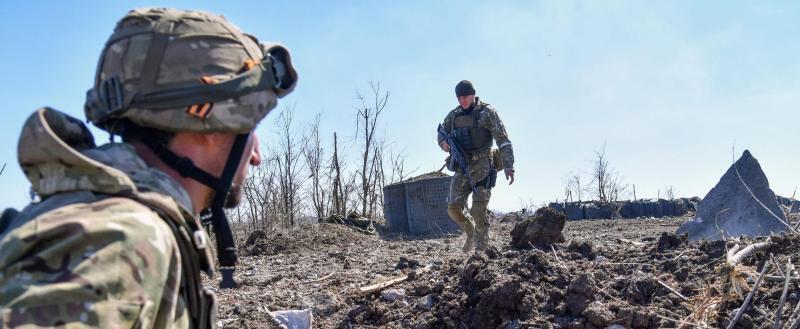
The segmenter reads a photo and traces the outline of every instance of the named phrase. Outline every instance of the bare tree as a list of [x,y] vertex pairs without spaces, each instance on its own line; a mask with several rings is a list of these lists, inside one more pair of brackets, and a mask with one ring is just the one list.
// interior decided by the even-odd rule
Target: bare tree
[[674,199],[674,189],[672,185],[667,185],[669,186],[665,186],[665,188],[666,198],[671,201],[672,200]]
[[389,177],[389,182],[392,183],[403,181],[409,175],[420,168],[415,169],[408,172],[405,166],[405,160],[406,156],[403,151],[398,151],[400,152],[390,154],[391,162],[391,173]]
[[371,187],[367,196],[368,202],[368,214],[372,217],[378,208],[383,202],[383,194],[382,192],[383,188],[386,184],[386,179],[384,169],[383,157],[384,147],[384,142],[382,141],[375,145],[373,152],[374,155],[371,164],[370,169],[372,172],[373,179],[371,183]]
[[2,167],[1,169],[0,167],[0,175],[2,175],[2,172],[3,174],[5,168],[7,164],[8,163],[4,163]]
[[617,201],[626,191],[627,185],[623,184],[622,179],[616,171],[609,167],[608,160],[606,156],[606,144],[604,143],[601,151],[595,151],[595,158],[592,171],[592,180],[588,191],[594,195],[598,201],[603,202]]
[[[279,217],[277,203],[275,202],[277,194],[275,159],[266,159],[261,165],[254,168],[244,183],[244,196],[243,205],[237,208],[246,207],[247,218],[251,223],[252,229],[265,229],[277,223],[273,222]],[[238,217],[243,217],[239,213]],[[267,154],[266,151],[261,154]]]
[[566,189],[570,198],[577,197],[578,202],[582,202],[582,194],[585,189],[582,185],[581,178],[580,174],[575,173],[569,177],[566,185]]
[[[296,226],[301,218],[312,216],[323,218],[330,214],[346,215],[354,210],[360,210],[363,216],[371,217],[380,212],[383,202],[382,189],[391,182],[405,179],[409,173],[404,163],[405,155],[401,152],[395,153],[381,137],[382,133],[377,130],[382,112],[387,108],[389,93],[381,90],[379,83],[370,83],[371,93],[366,96],[357,94],[360,103],[356,110],[356,127],[353,140],[342,142],[338,133],[333,132],[333,142],[327,153],[320,126],[322,118],[318,114],[303,133],[296,131],[292,106],[284,108],[277,120],[276,135],[271,141],[261,166],[252,170],[244,183],[243,190],[244,198],[239,207],[228,212],[239,237],[257,229],[270,229],[276,226],[289,227]],[[353,159],[348,158],[347,154],[354,154]]]
[[361,206],[361,212],[363,216],[371,217],[373,215],[375,199],[373,195],[379,174],[377,167],[378,158],[376,149],[380,144],[375,134],[378,121],[382,112],[384,111],[388,103],[389,93],[380,91],[380,83],[370,82],[371,94],[371,98],[369,102],[363,95],[357,92],[357,96],[361,103],[357,113],[356,122],[356,136],[361,142],[362,151],[361,154],[361,164],[359,173],[360,183],[358,195]]
[[346,214],[346,195],[342,177],[342,165],[338,150],[339,150],[339,146],[337,133],[334,131],[333,138],[333,145],[334,151],[331,160],[330,168],[332,179],[332,189],[333,209],[336,214],[342,215]]
[[296,225],[301,203],[301,197],[299,193],[304,182],[300,158],[302,156],[301,143],[292,128],[294,107],[287,107],[280,114],[278,122],[278,152],[274,159],[276,163],[278,190],[280,198],[279,203],[280,211],[283,221],[291,227]]
[[327,208],[328,204],[327,200],[330,196],[323,187],[323,183],[324,174],[323,169],[324,150],[321,143],[319,130],[320,118],[319,113],[309,127],[309,132],[303,152],[310,179],[309,193],[311,201],[311,205],[318,219],[324,218],[328,212]]
[[622,183],[622,179],[616,171],[612,171],[612,172],[608,178],[607,190],[606,194],[609,198],[605,201],[612,202],[617,201],[624,197],[627,193],[627,184]]

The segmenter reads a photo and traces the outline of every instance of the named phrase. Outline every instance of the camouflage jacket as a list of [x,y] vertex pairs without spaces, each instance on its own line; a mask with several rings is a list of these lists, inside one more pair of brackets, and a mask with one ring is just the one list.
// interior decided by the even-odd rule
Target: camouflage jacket
[[186,191],[174,180],[162,172],[146,165],[129,144],[113,143],[95,147],[93,138],[83,123],[55,110],[45,108],[36,111],[26,122],[19,141],[18,156],[23,170],[42,200],[28,206],[9,222],[0,223],[0,328],[30,328],[65,326],[69,328],[182,328],[215,325],[215,297],[202,287],[199,272],[210,272],[211,249],[205,246],[207,238],[192,210],[192,203]]
[[[498,147],[504,168],[501,169],[513,169],[514,163],[514,157],[512,144],[506,131],[504,124],[498,115],[496,109],[489,104],[481,101],[477,96],[474,101],[477,103],[475,110],[479,110],[480,116],[477,123],[482,127],[490,131],[495,143]],[[452,133],[453,121],[456,116],[464,111],[459,105],[447,114],[442,124],[448,132]],[[492,156],[490,150],[485,150],[476,154],[470,159],[471,165],[474,163],[484,162]],[[437,140],[440,145],[443,140],[442,137],[437,135]]]

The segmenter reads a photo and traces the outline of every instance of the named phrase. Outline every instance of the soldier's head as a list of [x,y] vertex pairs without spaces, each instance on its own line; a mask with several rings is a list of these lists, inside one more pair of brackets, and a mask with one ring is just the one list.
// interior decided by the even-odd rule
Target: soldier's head
[[182,185],[191,184],[205,188],[205,197],[195,195],[190,191],[196,210],[210,207],[235,204],[241,196],[241,189],[230,185],[240,185],[246,175],[248,164],[259,165],[258,141],[253,132],[257,125],[277,104],[277,99],[291,92],[297,80],[297,75],[291,63],[289,51],[280,45],[263,45],[254,37],[244,33],[221,16],[202,12],[159,8],[134,9],[120,20],[102,52],[93,88],[88,92],[85,110],[88,119],[97,126],[134,144],[147,163],[159,167],[167,167],[165,171],[178,179]]
[[474,88],[471,82],[467,80],[462,80],[456,85],[455,90],[456,95],[459,103],[462,108],[465,109],[469,108],[474,102],[476,93]]

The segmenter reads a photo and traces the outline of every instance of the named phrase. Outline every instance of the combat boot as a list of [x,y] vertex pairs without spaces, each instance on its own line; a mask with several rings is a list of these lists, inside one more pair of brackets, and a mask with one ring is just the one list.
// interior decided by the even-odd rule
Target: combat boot
[[462,247],[462,252],[467,253],[471,252],[475,247],[475,233],[473,228],[474,226],[470,224],[472,223],[471,222],[467,222],[471,225],[468,226],[464,226],[463,225],[462,230],[463,228],[466,236],[466,240],[465,243]]
[[459,205],[448,205],[448,213],[452,220],[457,223],[465,234],[466,235],[466,239],[465,243],[462,247],[462,251],[465,253],[469,253],[473,249],[475,245],[475,227],[473,223],[470,219],[466,217],[463,211],[463,206]]

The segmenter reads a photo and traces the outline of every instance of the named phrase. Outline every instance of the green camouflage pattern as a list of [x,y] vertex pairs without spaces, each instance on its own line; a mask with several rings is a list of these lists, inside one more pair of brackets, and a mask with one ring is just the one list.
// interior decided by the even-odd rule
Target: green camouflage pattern
[[[495,108],[489,104],[481,101],[479,97],[475,97],[476,109],[482,108],[478,122],[479,126],[489,130],[499,150],[501,160],[505,168],[497,168],[498,170],[503,169],[513,169],[514,161],[513,147],[506,131],[505,125],[500,118]],[[484,161],[490,161],[484,159],[491,159],[491,149],[477,151],[470,160],[470,166],[473,171],[479,171],[470,173],[475,183],[483,180],[488,172],[484,165]],[[464,110],[458,106],[447,114],[443,121],[443,126],[449,130],[453,125],[454,118]],[[443,139],[437,133],[437,141],[440,145]]]
[[162,172],[147,166],[129,144],[115,143],[94,147],[93,137],[81,122],[53,109],[44,108],[38,110],[26,121],[18,147],[20,164],[42,201],[28,206],[13,220],[5,232],[0,232],[0,328],[39,328],[43,327],[92,328],[186,328],[190,326],[190,315],[180,286],[186,270],[182,265],[182,257],[193,257],[201,260],[206,268],[211,264],[211,248],[195,248],[192,254],[181,254],[170,224],[192,232],[201,226],[192,212],[191,199],[178,183]]
[[[471,183],[460,167],[456,170],[451,183],[448,198],[448,213],[455,222],[460,225],[466,234],[474,234],[475,248],[479,251],[485,250],[488,245],[488,230],[487,209],[491,196],[491,188],[477,187],[474,193],[471,186],[486,179],[492,168],[493,159],[491,147],[467,156],[467,161],[469,162]],[[476,97],[476,109],[482,108],[478,122],[479,126],[489,130],[499,150],[504,169],[513,169],[514,163],[513,147],[506,131],[505,126],[494,108]],[[448,129],[453,126],[454,118],[464,110],[458,106],[447,114],[442,125]],[[469,195],[472,194],[472,205],[470,209],[471,221],[461,212],[466,205]],[[438,139],[438,143],[442,144],[442,139]]]
[[[219,82],[226,80],[245,70],[245,61],[260,62],[265,54],[277,50],[286,55],[284,60],[291,84],[248,94],[214,103],[207,117],[201,117],[189,114],[187,108],[159,109],[136,108],[128,106],[111,114],[105,109],[86,107],[86,117],[101,128],[114,132],[116,127],[112,122],[127,119],[141,126],[176,132],[180,131],[246,133],[254,130],[256,126],[277,104],[277,99],[291,92],[297,80],[297,74],[292,65],[289,51],[277,44],[260,45],[256,38],[245,34],[221,16],[209,13],[161,8],[144,8],[132,10],[120,20],[102,52],[94,85],[96,91],[104,79],[115,76],[121,80],[125,102],[138,93],[156,91],[177,86],[202,85],[201,78],[207,77]],[[154,32],[165,33],[169,36],[163,56],[158,63],[147,62],[151,45],[154,41]],[[146,81],[142,75],[150,64],[158,66],[154,81]]]

